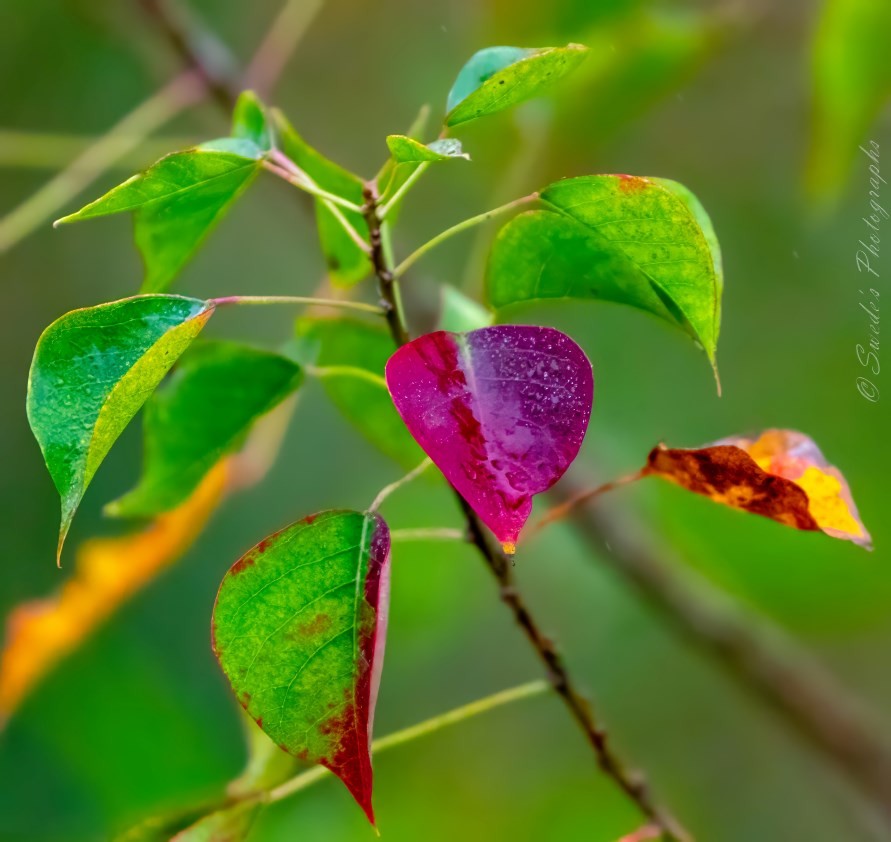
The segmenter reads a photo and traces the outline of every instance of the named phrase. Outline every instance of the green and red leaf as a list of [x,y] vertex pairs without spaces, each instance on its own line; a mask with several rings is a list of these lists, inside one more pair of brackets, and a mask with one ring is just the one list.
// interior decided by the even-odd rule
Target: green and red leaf
[[389,595],[390,538],[386,523],[376,514],[347,511],[330,511],[306,518],[261,541],[230,568],[221,585],[213,614],[213,646],[218,659],[243,707],[282,749],[304,761],[324,765],[340,778],[374,824],[370,743],[385,640]]

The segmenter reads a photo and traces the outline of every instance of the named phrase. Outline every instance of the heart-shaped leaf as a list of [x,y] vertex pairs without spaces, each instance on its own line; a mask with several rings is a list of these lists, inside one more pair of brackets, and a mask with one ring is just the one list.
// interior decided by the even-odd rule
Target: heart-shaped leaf
[[437,162],[459,159],[470,160],[469,154],[465,153],[459,140],[451,138],[440,139],[426,145],[410,137],[402,135],[389,135],[386,140],[393,159],[397,164],[410,163]]
[[588,48],[578,44],[570,44],[564,47],[529,49],[514,47],[490,47],[476,52],[460,71],[448,95],[445,124],[450,127],[492,114],[539,95],[549,87],[576,69],[586,57]]
[[75,512],[94,474],[116,439],[171,367],[205,325],[215,309],[211,302],[171,295],[144,295],[70,312],[51,324],[39,339],[30,370],[27,403],[28,419],[62,500],[62,517],[58,549],[59,555]]
[[549,210],[528,212],[513,219],[501,230],[493,246],[487,270],[487,290],[490,303],[497,308],[524,301],[551,298],[601,299],[629,304],[652,313],[680,327],[702,345],[714,366],[719,329],[723,277],[719,245],[708,215],[693,194],[678,183],[662,179],[615,175],[576,177],[551,184],[540,193]]
[[328,396],[338,409],[375,447],[407,469],[414,467],[422,460],[423,454],[408,432],[395,410],[384,380],[384,368],[393,350],[393,339],[383,327],[351,319],[329,318],[314,319],[305,318],[298,321],[297,332],[299,340],[315,345],[314,366]]
[[800,432],[774,429],[765,431],[758,439],[729,438],[698,449],[671,449],[660,445],[650,453],[645,473],[663,477],[687,489],[729,506],[764,516],[801,530],[819,530],[833,537],[849,540],[871,549],[871,539],[860,519],[847,483],[839,470],[829,464],[814,441]]
[[[322,155],[305,141],[281,112],[273,109],[272,114],[283,152],[313,179],[319,187],[360,206],[364,203],[362,179]],[[316,200],[316,219],[322,249],[331,278],[339,285],[350,286],[360,281],[372,272],[372,266],[368,256],[351,238],[340,222],[322,202]],[[343,216],[363,238],[368,239],[368,226],[363,216],[349,209],[342,209]]]
[[55,225],[132,211],[134,216],[134,238],[145,264],[145,275],[141,290],[145,292],[159,292],[165,290],[240,194],[248,187],[260,170],[264,153],[253,141],[245,139],[222,139],[188,150],[167,155],[144,172],[133,177],[75,213],[58,220]]
[[520,531],[532,510],[532,496],[551,488],[577,455],[586,431],[593,400],[593,379],[590,361],[574,341],[557,330],[543,327],[504,325],[462,333],[435,332],[419,338],[397,350],[386,365],[386,381],[397,410],[419,444],[509,552],[513,552]]
[[372,773],[369,747],[383,656],[389,596],[389,530],[379,515],[347,511],[331,511],[308,517],[263,540],[232,566],[221,584],[213,615],[214,650],[241,703],[263,730],[284,750],[304,760],[326,766],[343,781],[373,824]]
[[106,507],[106,513],[124,517],[153,515],[173,508],[186,498],[221,457],[237,448],[256,420],[271,410],[301,385],[302,371],[297,364],[281,355],[226,341],[198,341],[184,354],[171,378],[147,402],[144,415],[145,454],[143,475],[137,487]]

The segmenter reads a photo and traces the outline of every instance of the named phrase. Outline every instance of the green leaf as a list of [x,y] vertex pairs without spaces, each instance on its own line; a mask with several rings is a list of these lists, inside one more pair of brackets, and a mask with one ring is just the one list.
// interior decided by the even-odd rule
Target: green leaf
[[303,373],[298,365],[281,355],[231,342],[214,340],[195,343],[184,355],[170,379],[147,401],[144,416],[145,461],[142,477],[137,487],[106,507],[106,513],[118,516],[151,516],[170,510],[185,500],[222,456],[238,448],[256,420],[274,408],[300,385]]
[[254,91],[245,91],[240,94],[233,112],[232,134],[234,138],[247,140],[253,143],[256,147],[265,152],[269,151],[273,145],[272,131],[267,119],[265,107]]
[[145,263],[145,273],[141,292],[159,292],[166,289],[238,197],[251,183],[261,169],[263,152],[251,141],[241,138],[214,141],[192,149],[171,154],[161,159],[144,172],[133,177],[75,213],[58,220],[55,225],[126,212],[133,212],[135,241]]
[[177,359],[206,324],[214,309],[213,303],[174,295],[144,295],[70,312],[51,324],[39,339],[30,370],[27,401],[28,419],[62,500],[62,516],[58,549],[59,556],[73,516],[94,474],[117,438]]
[[441,287],[442,305],[437,329],[457,333],[468,332],[492,325],[493,321],[493,314],[479,303],[456,288],[444,283]]
[[389,532],[386,524],[377,514],[330,510],[301,520],[262,541],[232,566],[220,586],[213,614],[213,649],[241,704],[267,734],[286,751],[306,761],[324,765],[341,778],[373,823],[370,746],[376,698],[382,664],[389,595]]
[[537,96],[577,68],[586,57],[587,48],[578,44],[570,44],[564,47],[531,49],[512,47],[491,47],[478,51],[461,69],[448,95],[445,125],[452,127],[502,110]]
[[327,318],[317,319],[303,318],[297,324],[298,338],[304,342],[315,342],[318,347],[315,365],[327,394],[338,409],[374,446],[406,468],[413,468],[424,458],[424,454],[414,441],[396,411],[383,378],[385,366],[394,349],[392,339],[386,329],[353,319]]
[[397,164],[446,161],[456,159],[470,160],[469,154],[465,153],[459,140],[450,138],[441,139],[426,145],[410,137],[402,135],[389,135],[386,140],[393,159]]
[[[272,116],[281,144],[282,152],[302,169],[323,189],[361,206],[365,203],[362,179],[321,155],[301,137],[281,112],[273,109]],[[372,270],[372,265],[367,254],[354,242],[338,220],[321,201],[316,200],[316,215],[321,245],[330,276],[334,282],[342,286],[351,286],[368,276]],[[344,216],[363,238],[368,239],[368,227],[362,215],[348,209],[341,209]]]
[[864,170],[871,162],[857,149],[861,144],[869,150],[868,133],[883,106],[891,97],[891,62],[888,57],[888,41],[891,30],[891,4],[885,0],[825,0],[813,44],[812,66],[813,82],[813,128],[807,172],[808,187],[814,196],[832,199],[844,188],[855,156],[862,155]]
[[710,220],[698,200],[682,185],[663,179],[608,175],[568,179],[552,184],[540,193],[547,210],[523,213],[503,227],[494,243],[487,271],[488,301],[497,309],[517,302],[553,298],[600,299],[625,303],[654,314],[678,326],[703,346],[713,366],[719,331],[723,281],[720,250]]

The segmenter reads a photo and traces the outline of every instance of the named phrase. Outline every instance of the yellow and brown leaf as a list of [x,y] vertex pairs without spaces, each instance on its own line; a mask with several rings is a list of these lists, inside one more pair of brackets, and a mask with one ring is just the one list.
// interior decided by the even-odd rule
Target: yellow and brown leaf
[[813,440],[798,431],[772,429],[764,432],[756,439],[731,437],[697,449],[674,449],[660,445],[650,452],[644,474],[659,476],[722,504],[767,517],[801,530],[820,531],[833,537],[849,540],[871,550],[871,538],[860,518],[847,483],[838,469],[829,464]]

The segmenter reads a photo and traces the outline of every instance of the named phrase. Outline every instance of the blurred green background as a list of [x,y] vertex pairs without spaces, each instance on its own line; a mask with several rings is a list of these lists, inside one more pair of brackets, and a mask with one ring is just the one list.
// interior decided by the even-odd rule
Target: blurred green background
[[[875,405],[857,395],[855,346],[868,340],[854,258],[869,190],[865,160],[838,153],[828,163],[812,150],[812,53],[819,3],[653,4],[631,0],[458,0],[448,3],[328,0],[296,51],[273,98],[308,140],[352,170],[371,175],[385,157],[384,135],[404,131],[424,101],[439,115],[455,73],[472,52],[489,44],[543,45],[579,41],[594,48],[587,65],[549,98],[474,124],[460,134],[474,163],[430,173],[409,199],[395,238],[402,256],[448,225],[564,176],[613,171],[669,177],[689,186],[709,209],[723,247],[726,277],[720,364],[725,395],[718,400],[705,358],[679,333],[642,314],[613,305],[555,305],[514,313],[517,320],[552,324],[572,334],[595,362],[595,413],[575,474],[607,478],[636,467],[659,439],[685,447],[774,425],[805,430],[846,474],[876,545],[874,552],[725,509],[657,482],[621,490],[599,506],[634,514],[656,543],[669,542],[690,567],[760,618],[774,622],[815,653],[891,728],[891,591],[887,440],[891,383]],[[310,382],[303,393],[280,459],[263,486],[229,500],[189,555],[144,590],[42,684],[0,735],[0,840],[102,840],[143,817],[217,793],[245,761],[237,708],[210,651],[208,628],[214,593],[227,566],[263,535],[307,513],[332,506],[362,508],[402,471],[365,443]],[[654,789],[701,842],[853,842],[886,838],[850,787],[776,715],[657,615],[563,524],[520,549],[519,583],[599,709],[620,752],[649,773]],[[558,700],[544,697],[519,703],[387,753],[376,762],[376,808],[386,840],[550,840],[612,842],[642,822],[596,764]],[[124,218],[52,231],[48,222],[0,258],[3,283],[1,487],[5,560],[0,615],[22,600],[51,593],[67,574],[52,564],[59,501],[24,418],[24,397],[30,356],[41,329],[66,310],[132,294],[142,271]],[[401,544],[396,547],[389,641],[376,729],[381,734],[538,675],[540,670],[472,549],[444,544]],[[0,41],[2,129],[99,135],[178,71],[177,59],[137,5],[109,0],[9,0]],[[196,294],[310,294],[324,273],[310,213],[270,177],[250,191],[183,274],[177,289]],[[250,839],[367,840],[372,832],[340,783],[330,780],[266,812]],[[479,291],[485,243],[471,232],[448,243],[413,269],[407,293],[413,312],[430,312],[441,281]],[[100,515],[101,504],[133,486],[140,462],[138,423],[121,440],[92,484],[69,541],[115,530]],[[197,2],[193,8],[245,60],[280,7],[276,0]],[[391,500],[386,511],[392,527],[459,525],[455,506],[439,485],[427,480]],[[216,318],[210,332],[276,344],[289,334],[293,313],[265,311]],[[14,208],[67,161],[2,168],[0,214]],[[208,102],[166,126],[162,137],[203,139],[225,133],[226,119]],[[80,197],[92,198],[153,159],[155,141]],[[819,203],[803,186],[809,153],[812,185],[838,181],[835,204]],[[889,111],[872,121],[859,139],[891,140]]]

